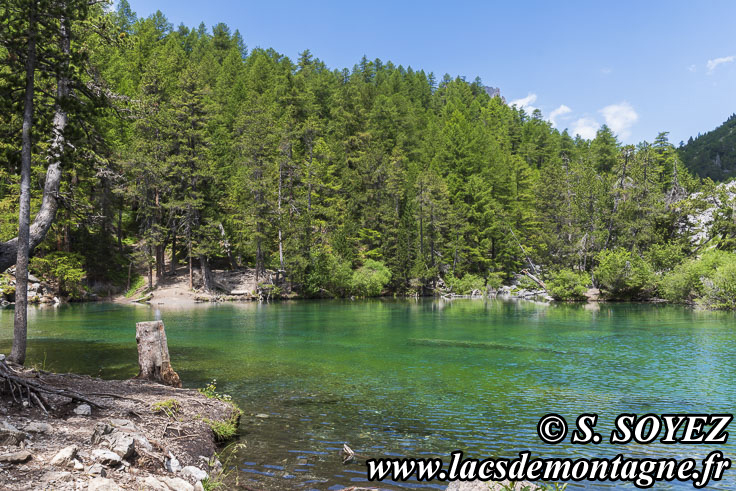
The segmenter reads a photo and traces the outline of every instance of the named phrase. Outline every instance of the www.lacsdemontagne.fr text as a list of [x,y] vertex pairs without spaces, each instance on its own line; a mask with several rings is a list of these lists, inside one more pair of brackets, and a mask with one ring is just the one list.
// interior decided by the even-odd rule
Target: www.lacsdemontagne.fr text
[[413,479],[420,481],[468,481],[472,480],[495,481],[586,481],[630,482],[639,488],[649,488],[656,482],[691,481],[694,488],[702,488],[712,481],[719,481],[731,464],[731,460],[724,457],[722,452],[714,451],[700,461],[690,458],[681,459],[665,458],[658,459],[644,458],[627,458],[620,454],[612,458],[570,459],[566,458],[554,459],[532,458],[529,451],[520,452],[518,458],[508,459],[464,459],[461,451],[451,452],[450,466],[445,466],[442,458],[429,459],[387,458],[366,460],[369,481],[381,481],[385,480],[402,481]]

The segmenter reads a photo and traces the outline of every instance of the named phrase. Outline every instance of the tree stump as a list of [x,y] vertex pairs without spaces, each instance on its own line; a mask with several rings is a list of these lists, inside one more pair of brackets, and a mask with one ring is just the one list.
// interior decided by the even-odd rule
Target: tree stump
[[136,378],[151,380],[157,382],[179,388],[183,386],[178,375],[171,366],[164,325],[162,321],[149,321],[136,323],[136,339],[138,351],[139,373]]

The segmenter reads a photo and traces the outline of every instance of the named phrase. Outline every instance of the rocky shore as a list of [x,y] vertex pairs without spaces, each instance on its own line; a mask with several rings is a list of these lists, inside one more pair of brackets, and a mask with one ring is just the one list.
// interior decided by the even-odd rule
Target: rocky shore
[[92,404],[82,403],[60,396],[48,396],[48,415],[17,393],[0,392],[0,489],[27,490],[53,489],[60,490],[110,490],[133,489],[191,491],[204,489],[205,485],[223,480],[225,474],[217,457],[218,437],[213,429],[222,424],[237,424],[241,412],[228,401],[207,397],[196,390],[178,389],[139,380],[108,381],[74,374],[56,374],[28,369],[19,369],[16,373],[50,387],[71,390],[84,395]]

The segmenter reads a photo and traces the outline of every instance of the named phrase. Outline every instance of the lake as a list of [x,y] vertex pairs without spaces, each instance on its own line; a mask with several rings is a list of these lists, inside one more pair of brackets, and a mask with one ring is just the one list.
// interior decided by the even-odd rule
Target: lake
[[[460,449],[473,458],[514,457],[523,449],[544,457],[611,457],[620,452],[631,457],[703,457],[718,447],[693,445],[596,445],[544,444],[536,434],[536,423],[546,412],[560,413],[572,426],[580,413],[599,413],[598,431],[607,438],[619,413],[732,413],[736,400],[736,318],[735,314],[695,311],[684,307],[648,304],[550,305],[526,301],[421,299],[417,300],[321,301],[200,305],[179,309],[97,303],[29,309],[29,363],[59,372],[70,371],[108,378],[125,378],[137,374],[135,322],[162,318],[165,323],[173,366],[187,387],[200,387],[217,378],[218,391],[229,393],[244,411],[241,440],[246,446],[231,457],[245,483],[270,489],[330,489],[365,484],[365,466],[342,463],[338,450],[347,442],[357,453],[372,457],[391,456],[448,457],[450,451]],[[8,353],[11,347],[13,311],[0,310],[0,352]],[[733,468],[716,487],[736,488]],[[728,458],[736,457],[736,442],[720,447]],[[426,484],[408,482],[400,486],[428,488]]]

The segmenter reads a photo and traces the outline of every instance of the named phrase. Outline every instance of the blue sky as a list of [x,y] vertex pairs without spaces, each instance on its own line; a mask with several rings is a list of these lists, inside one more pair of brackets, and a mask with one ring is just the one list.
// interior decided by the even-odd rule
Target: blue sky
[[369,2],[333,1],[241,1],[129,0],[134,12],[145,17],[160,9],[175,26],[182,23],[188,26],[224,22],[241,33],[248,47],[271,47],[293,59],[306,48],[332,68],[352,67],[363,55],[435,73],[438,78],[447,73],[473,79],[478,75],[486,85],[497,86],[508,101],[539,109],[559,127],[590,137],[599,125],[607,122],[625,144],[653,139],[661,131],[669,131],[673,144],[715,128],[736,110],[736,40],[733,27],[736,16],[736,1],[525,1],[491,2],[374,0]]

